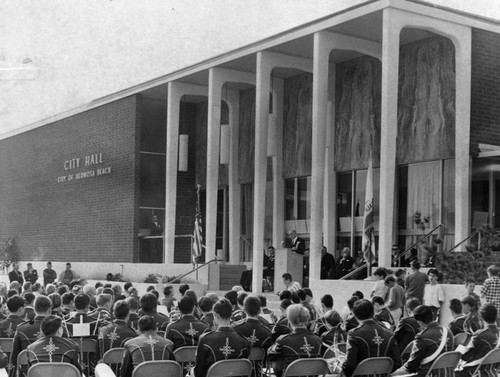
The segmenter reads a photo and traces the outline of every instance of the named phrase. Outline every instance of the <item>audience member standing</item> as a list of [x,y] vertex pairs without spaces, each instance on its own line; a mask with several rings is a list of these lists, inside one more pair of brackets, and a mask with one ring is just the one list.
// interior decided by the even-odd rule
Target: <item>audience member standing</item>
[[19,266],[17,262],[13,262],[12,266],[13,268],[13,270],[8,274],[10,283],[14,282],[12,281],[17,281],[20,285],[21,287],[24,283],[23,275],[19,270]]
[[54,283],[57,278],[57,273],[52,268],[52,264],[49,260],[46,265],[46,269],[43,270],[43,284],[45,288],[48,284]]
[[70,262],[66,263],[66,268],[59,276],[59,282],[61,283],[69,286],[72,281],[78,279],[78,275],[72,270],[72,266]]
[[498,268],[494,265],[492,265],[487,268],[488,279],[486,279],[482,288],[481,289],[481,296],[485,301],[487,303],[493,304],[497,309],[497,316],[500,311],[500,280]]
[[26,282],[30,282],[32,285],[36,283],[38,279],[38,275],[37,270],[33,268],[32,263],[27,263],[27,270],[24,271],[24,278]]
[[333,279],[334,277],[335,267],[336,265],[334,256],[328,252],[326,247],[322,245],[321,252],[321,271],[320,278],[323,279]]
[[408,275],[405,280],[405,299],[408,300],[411,298],[418,298],[422,303],[423,301],[425,285],[428,281],[428,276],[424,273],[420,272],[420,263],[415,260],[411,262],[412,274]]
[[428,272],[428,276],[430,283],[425,285],[424,292],[424,304],[431,307],[433,311],[435,320],[439,322],[439,315],[441,307],[444,302],[444,291],[440,284],[438,283],[439,273],[437,269],[430,269]]
[[398,284],[396,284],[396,280],[393,276],[389,276],[385,278],[385,285],[389,288],[389,292],[388,297],[386,301],[386,305],[394,319],[395,323],[397,324],[402,315],[402,311],[404,304],[404,289]]

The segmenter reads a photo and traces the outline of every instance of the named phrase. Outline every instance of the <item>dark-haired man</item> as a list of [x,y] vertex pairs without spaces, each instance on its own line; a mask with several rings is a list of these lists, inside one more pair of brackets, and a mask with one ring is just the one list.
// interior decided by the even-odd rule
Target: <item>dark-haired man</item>
[[[481,307],[480,312],[481,319],[485,323],[485,327],[474,334],[471,340],[463,350],[463,354],[461,358],[465,363],[463,370],[455,373],[457,377],[471,377],[483,357],[490,351],[499,346],[499,332],[496,324],[497,312],[496,307],[492,304],[486,304]],[[491,364],[490,366],[482,368],[480,375],[485,376],[493,375],[496,376],[496,370]]]
[[177,321],[168,325],[166,329],[165,337],[173,342],[174,346],[174,350],[180,347],[187,346],[197,346],[199,338],[202,333],[207,330],[209,326],[204,322],[198,319],[194,316],[195,304],[192,298],[184,295],[178,302],[178,309],[181,314],[181,318]]
[[417,260],[411,261],[411,266],[413,273],[407,276],[405,280],[405,300],[407,300],[414,297],[419,299],[421,303],[423,301],[425,285],[428,281],[428,276],[424,273],[420,272],[420,264]]
[[26,321],[28,320],[32,320],[35,316],[34,304],[35,300],[35,295],[31,292],[27,292],[23,294],[23,297],[25,301],[25,306],[23,319]]
[[46,287],[48,283],[49,284],[54,283],[57,278],[57,273],[52,268],[52,264],[49,260],[46,265],[46,269],[43,270],[43,286]]
[[165,331],[168,325],[169,321],[168,317],[162,314],[157,312],[157,306],[158,300],[156,296],[152,293],[145,293],[140,299],[140,306],[142,310],[142,316],[150,316],[155,320],[157,327],[158,331]]
[[24,281],[23,274],[19,270],[19,266],[17,262],[13,262],[12,264],[13,270],[8,274],[10,283],[11,283],[14,281],[20,282],[19,283],[21,287],[24,283]]
[[[100,326],[109,322],[102,320],[98,320],[89,316],[88,314],[90,299],[87,295],[83,294],[79,294],[74,298],[74,303],[76,311],[77,312],[75,316],[67,321],[67,325],[70,336],[91,336],[97,340],[98,330]],[[81,324],[88,326],[88,335],[75,335],[75,327]]]
[[27,354],[29,367],[40,362],[61,362],[73,364],[81,373],[81,367],[79,361],[79,349],[77,344],[70,340],[62,337],[63,332],[62,321],[60,317],[54,315],[50,315],[42,319],[40,329],[42,333],[42,337],[27,347]]
[[13,338],[17,327],[19,324],[25,322],[22,318],[24,311],[25,300],[21,297],[17,295],[10,297],[7,301],[7,307],[10,313],[8,317],[0,322],[0,337],[7,338]]
[[402,353],[410,342],[414,340],[416,335],[420,332],[420,325],[414,317],[414,310],[422,303],[416,298],[412,298],[405,302],[408,316],[402,318],[397,324],[396,329],[394,333],[400,352]]
[[217,329],[217,325],[215,323],[214,314],[212,310],[213,308],[214,302],[210,297],[206,296],[203,296],[199,301],[199,305],[198,305],[202,315],[201,321],[202,321],[207,324],[209,329],[213,331]]
[[401,364],[400,353],[395,340],[393,333],[378,322],[374,320],[374,307],[372,303],[365,299],[355,301],[353,308],[353,313],[360,325],[348,333],[347,345],[347,357],[345,361],[342,365],[342,370],[347,377],[350,377],[360,362],[365,359],[373,357],[390,357],[394,363],[394,368],[398,368]]
[[286,311],[289,306],[292,305],[292,301],[289,299],[283,299],[280,303],[280,309],[282,313],[281,317],[273,327],[271,333],[271,338],[273,343],[282,335],[290,333],[292,331],[288,325],[288,319],[286,315]]
[[417,372],[419,377],[425,376],[431,365],[439,355],[445,352],[452,351],[454,347],[453,336],[450,330],[434,321],[434,315],[431,307],[424,305],[419,305],[414,312],[414,317],[423,329],[415,338],[413,347],[408,361],[400,368],[393,373],[393,375],[403,375]]
[[246,318],[240,323],[234,326],[235,331],[250,342],[251,347],[256,347],[267,348],[271,342],[271,330],[260,322],[259,317],[259,313],[261,309],[261,302],[259,297],[255,296],[247,296],[244,301],[244,310],[246,314]]
[[32,285],[36,283],[38,279],[38,275],[37,270],[33,268],[33,266],[31,262],[30,262],[28,263],[27,264],[27,269],[23,272],[24,278],[26,282],[30,282]]
[[121,370],[121,377],[131,377],[134,368],[142,362],[156,360],[168,360],[172,358],[173,350],[173,343],[169,340],[162,337],[157,334],[157,328],[155,319],[147,315],[141,317],[138,322],[138,326],[140,335],[125,342],[125,348]]
[[72,281],[78,279],[78,275],[72,270],[72,266],[70,262],[66,263],[66,269],[60,273],[59,278],[59,282],[66,285],[70,286],[70,288],[72,288],[70,285]]
[[236,332],[231,326],[230,321],[232,310],[232,304],[226,299],[221,299],[215,304],[213,309],[215,320],[218,326],[217,330],[203,334],[199,340],[196,355],[196,365],[194,369],[194,373],[195,377],[201,377],[205,376],[208,370],[209,366],[219,360],[230,359],[246,358],[249,353],[250,343]]
[[112,323],[109,323],[99,329],[98,343],[99,345],[100,357],[102,358],[105,352],[114,347],[122,347],[127,340],[136,337],[136,332],[128,325],[129,315],[129,304],[124,300],[119,300],[114,304],[113,313],[115,318]]
[[465,332],[464,327],[465,316],[462,311],[463,309],[462,302],[456,298],[452,298],[449,303],[449,308],[452,315],[453,319],[449,324],[448,327],[452,332],[454,336],[461,333]]
[[289,273],[285,273],[282,275],[282,279],[285,286],[285,289],[292,293],[295,292],[297,292],[300,288],[301,290],[301,285],[299,282],[295,281],[292,280],[292,275]]
[[380,323],[388,329],[394,331],[396,325],[391,313],[387,307],[385,306],[385,302],[383,298],[379,296],[374,296],[371,300],[373,305],[375,314],[374,315],[374,319]]

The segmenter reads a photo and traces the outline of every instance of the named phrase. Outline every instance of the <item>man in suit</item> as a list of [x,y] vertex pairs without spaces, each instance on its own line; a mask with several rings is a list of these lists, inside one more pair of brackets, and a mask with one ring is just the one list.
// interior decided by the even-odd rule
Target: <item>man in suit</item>
[[447,328],[442,326],[435,321],[433,312],[431,307],[424,305],[419,305],[414,312],[414,317],[419,323],[423,329],[415,338],[411,354],[407,362],[400,368],[393,373],[393,376],[417,373],[419,377],[425,376],[435,359],[442,353],[454,350],[453,333]]
[[19,283],[21,287],[24,283],[24,280],[23,275],[20,270],[19,272],[19,267],[18,263],[15,262],[12,264],[13,270],[8,274],[10,283],[11,283],[14,281],[20,282]]
[[297,236],[297,232],[294,230],[292,230],[287,233],[288,237],[288,240],[282,242],[282,246],[285,247],[290,248],[290,250],[298,254],[304,255],[305,249],[306,249],[305,244],[305,240]]
[[[156,238],[151,240],[151,252],[150,261],[151,263],[160,262],[160,257],[163,251],[163,238]],[[157,215],[154,215],[151,225],[151,236],[161,236],[163,233],[163,229],[161,224]]]
[[38,275],[37,270],[33,268],[32,263],[27,263],[27,270],[24,271],[24,277],[26,282],[30,282],[32,285],[36,283],[38,279]]

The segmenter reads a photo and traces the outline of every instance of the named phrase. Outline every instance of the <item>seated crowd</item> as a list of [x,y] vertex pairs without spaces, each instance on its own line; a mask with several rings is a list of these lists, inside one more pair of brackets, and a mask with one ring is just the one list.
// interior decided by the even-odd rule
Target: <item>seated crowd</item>
[[[165,285],[162,298],[152,285],[142,297],[131,283],[105,283],[87,284],[86,280],[74,280],[67,284],[52,282],[43,287],[39,284],[11,282],[10,287],[0,284],[0,296],[3,304],[0,313],[0,337],[14,339],[10,356],[0,351],[0,367],[6,367],[12,377],[20,367],[16,365],[18,355],[26,349],[28,362],[24,369],[39,362],[68,362],[87,375],[92,377],[96,365],[111,348],[123,347],[123,359],[117,375],[131,377],[135,367],[145,361],[175,359],[174,351],[185,346],[197,346],[194,368],[185,371],[196,377],[204,377],[213,363],[220,360],[248,358],[251,350],[258,347],[264,350],[264,362],[255,364],[256,370],[266,367],[279,377],[295,359],[325,357],[332,372],[350,377],[360,362],[368,358],[387,356],[393,360],[393,375],[417,374],[424,377],[435,359],[442,353],[457,349],[453,336],[463,333],[465,338],[461,342],[462,363],[456,373],[460,377],[471,376],[482,357],[500,345],[496,307],[490,303],[481,304],[479,297],[469,293],[461,299],[450,299],[450,308],[454,317],[448,327],[438,324],[439,310],[427,302],[425,292],[421,298],[408,296],[410,279],[398,279],[377,268],[374,275],[383,275],[383,285],[377,282],[369,300],[359,291],[354,292],[344,308],[336,308],[332,295],[324,295],[315,307],[311,289],[293,286],[290,274],[284,275],[286,285],[294,288],[279,293],[281,317],[277,318],[266,306],[266,297],[249,294],[237,285],[222,298],[211,292],[198,300],[196,293],[185,284],[179,288],[180,299],[175,299],[173,286]],[[82,359],[83,339],[95,339],[95,350]],[[433,269],[429,274],[431,285],[437,272]]]

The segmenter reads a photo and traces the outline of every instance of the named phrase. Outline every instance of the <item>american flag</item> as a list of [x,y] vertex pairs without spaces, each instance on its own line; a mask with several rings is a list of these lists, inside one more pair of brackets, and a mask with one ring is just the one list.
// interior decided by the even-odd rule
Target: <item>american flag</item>
[[364,257],[368,264],[370,265],[376,262],[375,255],[375,246],[374,223],[374,211],[373,204],[374,206],[373,183],[373,169],[371,157],[369,161],[369,166],[367,176],[365,198],[365,203],[363,225],[363,237],[362,241],[363,251]]
[[205,247],[203,244],[203,239],[202,220],[200,206],[200,192],[201,186],[198,184],[196,194],[197,194],[196,207],[193,238],[192,251],[192,263],[196,264],[199,257],[201,256],[203,248]]

